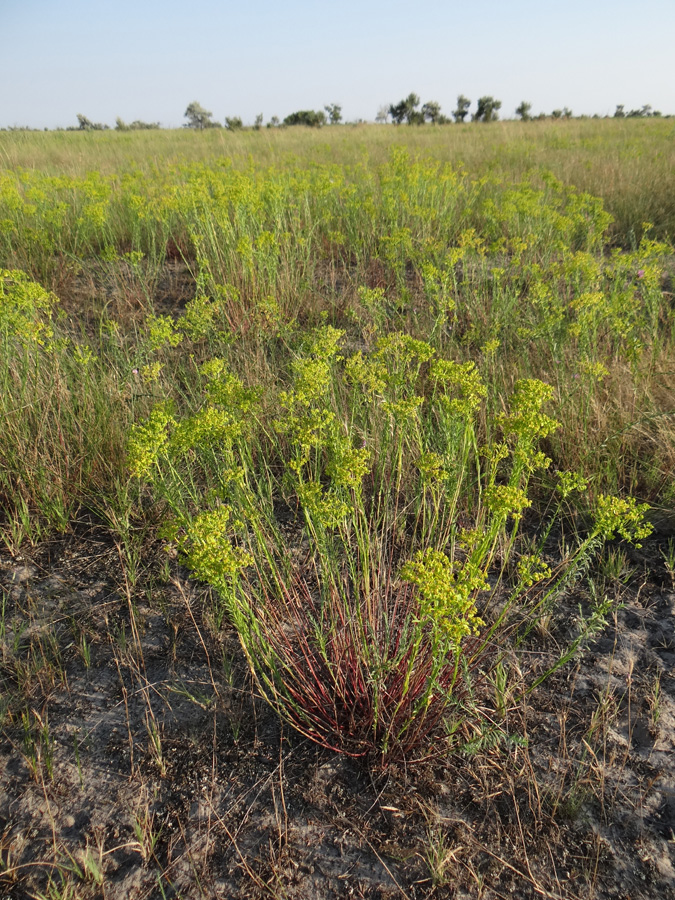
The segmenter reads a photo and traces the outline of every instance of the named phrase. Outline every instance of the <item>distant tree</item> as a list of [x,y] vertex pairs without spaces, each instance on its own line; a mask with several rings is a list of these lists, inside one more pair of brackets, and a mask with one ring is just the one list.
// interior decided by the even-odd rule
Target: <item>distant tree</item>
[[[50,128],[46,127],[42,129],[38,127],[32,127],[27,125],[15,126],[10,126],[0,127],[0,132],[29,132],[42,131],[48,132]],[[78,130],[73,127],[65,129],[71,131]],[[56,131],[63,130],[57,127]]]
[[463,123],[468,113],[469,108],[472,102],[462,94],[460,94],[457,99],[457,107],[452,114],[457,123]]
[[522,121],[529,121],[531,118],[531,112],[532,104],[526,101],[522,101],[515,111]]
[[241,130],[243,127],[243,123],[241,118],[237,116],[233,117],[225,117],[225,125],[228,130],[232,131]]
[[650,117],[657,114],[653,113],[651,105],[646,104],[641,108],[632,110],[626,114],[628,118],[629,117]]
[[256,115],[255,121],[253,126],[256,131],[260,130],[262,128],[263,120],[263,113]]
[[406,110],[405,117],[408,124],[423,124],[424,120],[423,114],[417,110],[420,104],[420,99],[418,95],[414,93],[410,93],[404,102],[405,110]]
[[324,111],[303,110],[292,113],[283,120],[284,125],[291,126],[298,125],[302,125],[310,127],[320,127],[326,124],[326,117]]
[[267,124],[266,128],[275,128],[279,127],[280,123],[280,119],[276,116],[272,116]]
[[423,104],[421,112],[424,119],[429,121],[433,124],[442,124],[441,120],[446,120],[444,116],[441,113],[441,107],[439,103],[434,101],[430,101]]
[[340,123],[342,119],[342,107],[338,104],[332,103],[324,106],[324,109],[328,117],[329,122],[332,126]]
[[556,119],[560,119],[562,117],[563,111],[560,109],[554,109],[552,112],[552,118]]
[[480,121],[486,123],[494,121],[498,119],[498,111],[501,107],[501,101],[495,99],[491,96],[480,97],[478,101],[477,109],[473,116],[473,121]]
[[214,123],[211,121],[212,113],[203,108],[199,102],[193,101],[188,106],[184,114],[188,121],[184,126],[198,130],[202,130],[205,128],[213,127]]
[[92,122],[85,116],[79,113],[76,115],[78,122],[78,130],[88,131],[95,130],[107,130],[109,126],[105,124]]
[[615,109],[614,117],[618,118],[622,118],[625,117],[624,106],[625,105],[621,104],[616,106],[616,111]]
[[424,124],[424,116],[422,112],[418,110],[420,103],[420,99],[418,95],[414,93],[410,93],[408,97],[396,104],[390,105],[388,112],[395,124],[402,124],[403,120],[410,124]]
[[572,118],[573,114],[571,109],[566,106],[565,106],[562,111],[562,117],[566,119],[568,119]]
[[150,123],[139,120],[135,120],[131,123],[127,123],[118,116],[116,119],[116,130],[123,131],[148,130],[160,129],[160,122],[154,122]]
[[386,123],[389,116],[389,107],[384,105],[379,107],[377,114],[375,118],[376,123],[381,124]]
[[390,115],[395,125],[400,125],[404,121],[406,113],[405,101],[401,101],[397,104],[391,104],[388,109],[388,115]]

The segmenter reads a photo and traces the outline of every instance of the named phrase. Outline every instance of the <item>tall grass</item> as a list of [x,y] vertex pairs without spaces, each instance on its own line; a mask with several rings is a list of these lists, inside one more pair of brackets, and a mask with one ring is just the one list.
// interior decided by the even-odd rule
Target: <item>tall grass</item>
[[124,133],[110,132],[0,132],[0,167],[10,171],[29,169],[51,175],[80,177],[93,170],[109,175],[138,170],[145,173],[178,163],[209,164],[218,159],[229,159],[237,169],[297,164],[377,165],[385,162],[393,145],[407,148],[411,155],[422,155],[465,168],[473,178],[493,171],[515,182],[550,170],[565,183],[599,196],[614,218],[611,239],[628,248],[640,241],[643,222],[651,222],[659,239],[675,236],[674,178],[675,132],[672,118],[513,122],[420,128],[364,125],[314,129],[294,128],[236,132],[213,130],[198,132],[183,130]]
[[[6,342],[5,508],[50,508],[62,523],[83,498],[103,493],[111,475],[123,479],[121,435],[137,409],[148,409],[155,393],[186,399],[197,365],[189,366],[182,386],[170,367],[184,366],[186,345],[156,351],[151,333],[159,327],[154,308],[163,273],[178,265],[195,286],[181,325],[199,360],[217,353],[232,355],[256,384],[263,374],[272,381],[298,325],[313,325],[321,315],[346,330],[353,345],[368,348],[390,330],[402,330],[461,362],[483,361],[486,374],[488,414],[494,414],[519,377],[537,377],[555,385],[568,430],[549,439],[556,464],[579,466],[604,489],[634,491],[668,503],[672,498],[672,371],[668,363],[673,337],[672,305],[662,292],[670,273],[670,249],[648,234],[634,250],[608,254],[609,216],[597,198],[567,186],[550,174],[521,182],[496,172],[475,178],[466,170],[430,157],[415,159],[398,143],[380,165],[363,158],[357,165],[299,162],[295,156],[274,167],[237,166],[228,159],[158,166],[155,162],[107,176],[96,172],[54,175],[33,169],[3,173],[0,188],[0,252],[7,269],[23,271],[60,294],[62,313],[51,323],[58,337],[49,350],[24,345]],[[266,141],[280,157],[298,141],[307,158],[320,146],[337,153],[350,130],[333,129],[319,145],[316,133],[245,134],[240,141]],[[464,130],[366,129],[371,157],[380,154],[387,133],[413,141],[436,141]],[[112,146],[119,135],[7,135],[1,138],[15,147],[35,141],[72,147],[81,138]],[[176,145],[209,147],[229,135],[201,136],[179,133]],[[636,123],[634,134],[658,144],[665,124]],[[495,141],[490,128],[472,127],[451,140]],[[139,152],[168,136],[121,137]],[[605,138],[622,123],[576,123]],[[503,133],[524,141],[538,132],[507,124]],[[91,347],[91,366],[72,361],[75,346]],[[46,415],[26,413],[25,398],[41,399]],[[542,142],[561,138],[552,126],[541,126]],[[18,301],[5,290],[7,309]]]

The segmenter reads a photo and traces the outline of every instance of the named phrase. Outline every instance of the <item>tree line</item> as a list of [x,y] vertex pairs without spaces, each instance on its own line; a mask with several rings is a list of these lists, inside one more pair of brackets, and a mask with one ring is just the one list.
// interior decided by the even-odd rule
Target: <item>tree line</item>
[[[377,123],[384,124],[390,121],[394,124],[423,125],[427,123],[435,125],[449,124],[453,121],[458,124],[464,123],[469,115],[472,101],[462,94],[458,95],[455,108],[449,117],[441,113],[441,105],[435,101],[427,101],[423,105],[417,93],[411,93],[396,104],[380,107],[375,119]],[[310,127],[320,127],[327,124],[336,125],[342,123],[342,107],[337,103],[325,105],[323,110],[301,110],[290,114],[281,121],[275,116],[271,117],[266,127],[271,127],[302,125]],[[187,120],[184,127],[200,130],[207,128],[222,127],[219,122],[213,120],[211,112],[204,109],[198,101],[189,104],[184,115]],[[489,95],[478,98],[475,111],[471,115],[471,121],[489,123],[498,120],[502,102]],[[548,118],[559,119],[569,119],[573,117],[571,109],[566,106],[561,109],[554,109],[550,114],[542,113],[532,116],[532,103],[523,100],[514,112],[523,121]],[[625,113],[623,105],[617,105],[614,117],[637,117],[662,116],[661,112],[652,110],[651,105],[647,104],[640,109]],[[224,126],[233,131],[244,127],[240,117],[226,117]],[[253,129],[261,129],[264,118],[261,113],[256,118]]]
[[[272,116],[267,125],[268,129],[272,127],[302,125],[310,127],[320,127],[327,124],[335,125],[342,123],[342,108],[340,104],[332,103],[324,106],[323,110],[301,110],[290,114],[281,122],[277,116]],[[203,130],[207,128],[221,127],[220,123],[212,118],[213,112],[206,110],[198,101],[193,101],[188,106],[184,114],[187,121],[183,126],[199,130]],[[231,130],[237,130],[244,127],[240,117],[225,117],[225,127]],[[263,126],[263,115],[259,113],[256,117],[253,128],[258,131]]]
[[[490,123],[498,120],[502,102],[489,95],[479,97],[474,111],[470,114],[472,101],[462,94],[458,95],[455,108],[449,116],[443,115],[439,102],[429,101],[422,104],[419,95],[412,93],[397,103],[381,106],[375,118],[376,123],[385,124],[391,121],[395,125],[423,125],[428,123],[434,125],[463,124],[469,116],[472,122]],[[282,120],[273,115],[266,124],[267,129],[300,125],[317,128],[326,125],[338,125],[343,123],[342,106],[336,103],[331,103],[324,106],[322,110],[301,110],[291,113]],[[197,101],[193,101],[186,107],[184,127],[195,130],[224,128],[234,132],[245,127],[240,116],[225,117],[224,124],[214,119],[211,111],[207,110]],[[531,103],[523,100],[516,108],[515,114],[522,121],[573,118],[573,112],[567,107],[555,109],[549,114],[541,112],[533,116]],[[613,118],[633,118],[662,117],[662,113],[648,104],[626,111],[624,104],[618,104]],[[115,127],[116,131],[131,131],[161,129],[160,123],[137,120],[128,123],[117,116]],[[108,124],[94,122],[84,115],[77,113],[77,126],[67,126],[66,131],[88,131],[111,130]],[[263,114],[258,114],[254,119],[253,130],[260,130],[263,126]],[[41,130],[28,128],[10,128],[0,130]],[[602,118],[596,114],[591,118]]]

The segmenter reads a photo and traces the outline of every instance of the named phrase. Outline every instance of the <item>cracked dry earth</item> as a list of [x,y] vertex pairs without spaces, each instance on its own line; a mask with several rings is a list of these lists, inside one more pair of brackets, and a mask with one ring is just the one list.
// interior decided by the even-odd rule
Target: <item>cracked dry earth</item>
[[[669,536],[662,533],[628,556],[629,574],[606,581],[623,606],[581,661],[564,668],[509,715],[508,728],[526,737],[521,744],[438,760],[409,769],[392,765],[385,772],[323,750],[290,732],[255,695],[235,638],[206,593],[190,582],[174,562],[162,578],[125,578],[119,550],[101,529],[81,526],[69,535],[0,562],[3,592],[0,769],[0,897],[15,900],[32,897],[126,900],[271,897],[316,900],[336,898],[615,898],[619,900],[675,899],[675,586],[661,552]],[[151,570],[153,547],[145,560]]]

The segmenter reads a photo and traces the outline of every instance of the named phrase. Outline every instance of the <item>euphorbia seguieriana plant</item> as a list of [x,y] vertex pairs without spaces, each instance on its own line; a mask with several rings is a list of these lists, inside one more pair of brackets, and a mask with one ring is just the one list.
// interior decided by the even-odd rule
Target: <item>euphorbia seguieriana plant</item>
[[[556,598],[573,583],[606,539],[638,540],[649,532],[642,507],[633,500],[599,496],[589,527],[552,567],[545,554],[556,510],[523,551],[522,521],[531,504],[532,476],[557,480],[557,511],[587,484],[577,472],[552,473],[541,444],[560,424],[545,411],[554,389],[535,379],[518,381],[502,412],[486,412],[486,387],[475,364],[439,358],[429,344],[399,332],[380,337],[371,351],[344,353],[344,333],[326,325],[306,334],[291,363],[287,381],[272,398],[245,384],[220,358],[203,365],[204,403],[196,414],[178,419],[169,405],[159,405],[129,436],[129,466],[134,475],[150,482],[172,513],[167,535],[176,541],[189,570],[214,588],[223,614],[234,626],[259,689],[272,706],[300,732],[323,745],[351,755],[424,757],[435,751],[429,737],[445,723],[447,735],[480,735],[484,725],[472,685],[489,683],[491,671],[502,671],[505,654],[523,646],[537,621],[552,610]],[[602,625],[609,608],[604,600],[579,620],[565,647],[519,689],[521,697],[563,663]]]

